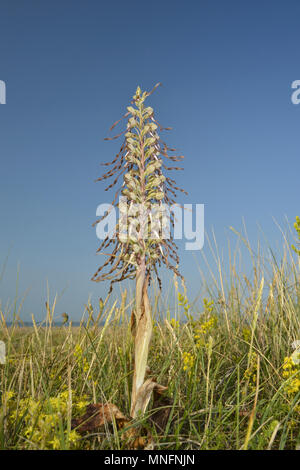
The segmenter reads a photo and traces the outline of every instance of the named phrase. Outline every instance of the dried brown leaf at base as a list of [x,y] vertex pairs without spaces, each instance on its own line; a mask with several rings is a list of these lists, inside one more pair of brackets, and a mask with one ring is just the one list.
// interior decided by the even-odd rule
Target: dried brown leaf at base
[[100,428],[106,424],[111,423],[115,420],[118,428],[119,429],[123,428],[125,424],[129,422],[128,418],[119,410],[117,406],[111,403],[98,403],[96,404],[91,404],[87,406],[86,411],[82,417],[76,418],[72,420],[72,429],[76,428],[76,431],[81,434],[84,434],[88,432],[92,432]]
[[[82,416],[72,420],[72,429],[76,429],[77,432],[82,435],[99,431],[102,426],[115,422],[118,430],[123,429],[133,421],[128,418],[121,412],[117,406],[111,403],[98,403],[88,405],[85,412]],[[154,397],[153,408],[157,409],[150,418],[156,429],[157,434],[163,434],[171,411],[172,402],[169,397],[164,397],[163,394],[168,388],[156,383],[154,378],[147,380],[141,388],[138,399],[142,402],[144,406],[149,402],[152,391]],[[121,437],[126,443],[128,449],[137,450],[149,450],[154,449],[155,443],[151,434],[148,430],[139,426],[134,426],[123,432]]]
[[[116,424],[118,430],[123,429],[130,421],[118,408],[117,406],[111,403],[104,404],[100,403],[88,405],[84,414],[80,417],[72,420],[72,429],[76,429],[77,432],[82,435],[99,431],[101,427],[111,423],[115,420]],[[126,442],[127,448],[133,450],[150,450],[154,448],[154,441],[150,433],[139,426],[137,427],[132,427],[122,434],[122,440]]]

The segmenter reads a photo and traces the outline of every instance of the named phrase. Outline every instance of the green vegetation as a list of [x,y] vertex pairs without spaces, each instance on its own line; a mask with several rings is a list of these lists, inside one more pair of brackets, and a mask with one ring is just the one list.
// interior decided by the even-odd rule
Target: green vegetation
[[99,305],[99,314],[88,304],[88,320],[75,329],[70,322],[61,327],[53,327],[54,308],[49,307],[44,325],[27,328],[20,328],[17,312],[13,326],[6,326],[7,312],[1,312],[1,328],[0,337],[7,345],[7,362],[0,366],[1,391],[0,432],[0,449],[127,449],[125,437],[129,427],[142,426],[151,432],[157,449],[297,449],[300,444],[300,367],[295,343],[299,338],[300,310],[299,259],[286,241],[284,254],[279,263],[272,257],[256,255],[244,239],[253,260],[252,279],[238,273],[237,266],[231,264],[229,280],[219,268],[222,264],[215,253],[218,274],[201,299],[202,307],[198,311],[188,297],[188,290],[174,277],[174,294],[169,294],[167,300],[156,294],[153,312],[153,336],[148,359],[148,375],[167,387],[170,413],[166,424],[159,433],[150,420],[155,410],[151,405],[145,413],[120,429],[113,423],[82,436],[72,426],[72,419],[82,414],[87,403],[112,402],[126,415],[130,415],[130,394],[133,376],[133,345],[130,323],[130,314],[134,300],[123,292],[122,299],[113,302],[109,299]]

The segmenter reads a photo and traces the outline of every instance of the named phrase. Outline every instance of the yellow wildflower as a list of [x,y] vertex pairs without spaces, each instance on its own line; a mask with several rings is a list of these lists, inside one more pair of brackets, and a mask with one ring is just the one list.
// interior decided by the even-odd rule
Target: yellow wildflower
[[183,355],[183,364],[184,362],[183,370],[189,373],[190,374],[192,369],[194,365],[195,359],[193,355],[189,352],[184,352]]
[[300,367],[298,363],[295,363],[292,356],[284,358],[284,362],[282,368],[283,370],[282,375],[286,380],[285,386],[285,390],[287,394],[292,395],[297,394],[300,389]]

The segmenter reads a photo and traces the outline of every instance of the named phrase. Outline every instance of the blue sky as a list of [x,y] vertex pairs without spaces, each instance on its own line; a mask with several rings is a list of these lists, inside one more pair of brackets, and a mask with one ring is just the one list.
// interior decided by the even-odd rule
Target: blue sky
[[[205,228],[209,233],[214,229],[220,247],[226,249],[230,225],[241,231],[244,216],[250,240],[256,243],[260,224],[271,245],[281,245],[281,235],[272,218],[283,224],[285,216],[292,222],[299,211],[299,145],[300,107],[291,103],[291,83],[299,78],[300,2],[244,1],[124,1],[10,1],[2,0],[0,6],[0,77],[7,85],[7,105],[0,105],[0,265],[8,258],[5,274],[0,284],[0,297],[4,304],[15,295],[18,263],[20,267],[19,296],[29,289],[21,316],[25,321],[33,311],[37,318],[43,318],[47,279],[51,294],[60,294],[56,312],[68,311],[75,320],[79,318],[90,293],[94,302],[107,291],[108,286],[91,283],[90,278],[102,260],[95,253],[99,242],[92,226],[98,204],[110,201],[102,184],[93,182],[101,173],[100,163],[112,159],[119,144],[104,141],[110,126],[124,112],[137,85],[150,90],[159,80],[163,85],[148,99],[159,121],[174,128],[165,138],[185,156],[185,171],[176,174],[177,180],[190,194],[181,202],[205,204]],[[202,285],[194,255],[181,248],[182,270],[192,294],[196,295]]]

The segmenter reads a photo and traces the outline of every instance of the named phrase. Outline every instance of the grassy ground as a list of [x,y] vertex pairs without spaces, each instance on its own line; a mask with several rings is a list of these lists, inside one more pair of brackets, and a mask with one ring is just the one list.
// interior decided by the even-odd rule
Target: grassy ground
[[[296,449],[300,444],[300,368],[292,344],[296,340],[300,339],[299,266],[287,246],[286,253],[279,265],[272,257],[267,267],[260,257],[253,257],[253,276],[251,281],[231,267],[230,282],[226,285],[220,267],[218,279],[202,300],[201,311],[193,311],[183,287],[175,282],[175,313],[163,312],[161,317],[155,314],[153,335],[149,357],[150,376],[156,376],[158,383],[168,386],[167,396],[171,398],[169,419],[163,431],[157,434],[149,419],[154,410],[150,407],[146,416],[135,421],[131,426],[142,424],[151,431],[158,449]],[[125,415],[129,416],[133,348],[127,312],[131,310],[132,301],[124,294],[121,301],[94,312],[90,309],[88,322],[76,328],[69,324],[55,328],[52,323],[55,305],[49,307],[45,324],[22,329],[16,319],[14,326],[7,327],[4,312],[0,312],[1,326],[0,339],[5,341],[7,349],[6,365],[0,365],[0,449],[121,449],[127,447],[123,437],[126,429],[117,429],[114,424],[81,437],[71,426],[72,418],[82,415],[88,403],[110,402],[116,404]]]

